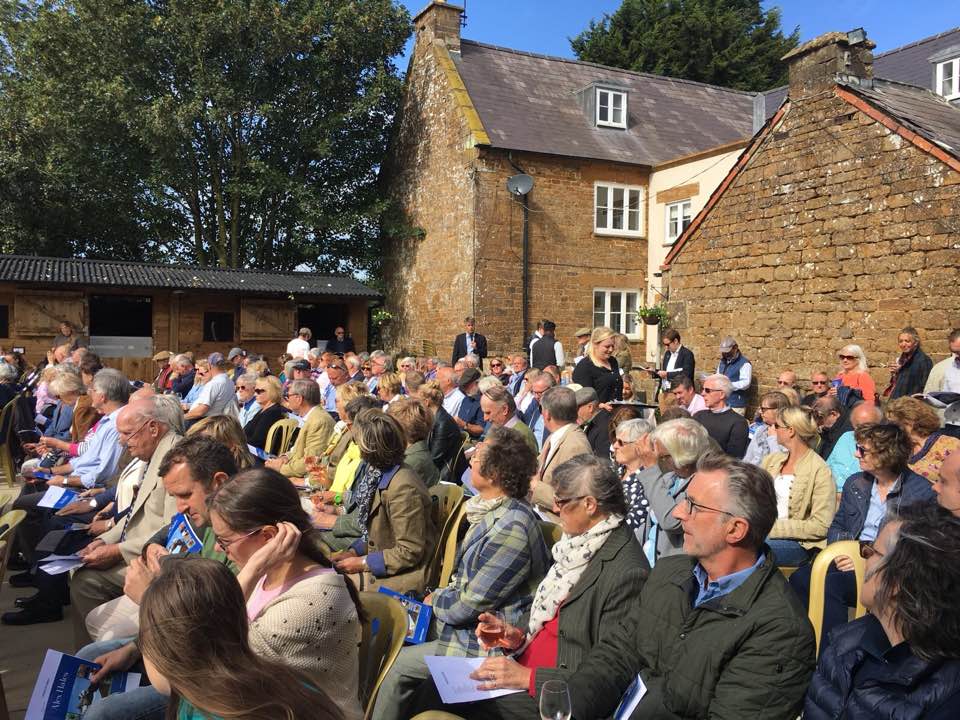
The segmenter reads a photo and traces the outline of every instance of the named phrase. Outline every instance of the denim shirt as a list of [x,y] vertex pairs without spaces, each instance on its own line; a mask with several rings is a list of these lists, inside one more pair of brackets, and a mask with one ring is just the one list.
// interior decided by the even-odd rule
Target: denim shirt
[[761,552],[756,562],[752,566],[720,578],[714,581],[710,581],[706,572],[699,563],[693,567],[693,573],[697,581],[698,592],[694,602],[694,607],[698,607],[705,603],[733,592],[745,582],[755,570],[763,564],[766,558],[766,554]]

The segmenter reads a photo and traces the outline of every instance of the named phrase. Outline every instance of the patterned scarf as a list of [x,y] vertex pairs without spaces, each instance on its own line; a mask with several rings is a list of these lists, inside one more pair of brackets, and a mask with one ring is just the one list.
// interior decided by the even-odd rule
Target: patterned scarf
[[475,526],[480,522],[487,513],[496,509],[505,501],[506,497],[503,495],[490,499],[485,499],[476,494],[470,498],[466,503],[465,512],[470,525]]
[[355,497],[358,510],[358,522],[362,530],[361,540],[367,542],[369,533],[368,522],[373,497],[383,474],[381,470],[367,464],[361,476],[356,482]]
[[641,470],[637,470],[626,477],[623,481],[623,486],[628,508],[626,519],[627,526],[635,530],[644,527],[649,513],[649,503],[639,478]]
[[610,515],[586,532],[575,536],[563,535],[553,548],[554,563],[537,589],[531,608],[528,629],[527,644],[545,624],[555,616],[561,603],[565,600],[579,579],[592,558],[603,545],[612,531],[623,523],[624,519],[621,515]]

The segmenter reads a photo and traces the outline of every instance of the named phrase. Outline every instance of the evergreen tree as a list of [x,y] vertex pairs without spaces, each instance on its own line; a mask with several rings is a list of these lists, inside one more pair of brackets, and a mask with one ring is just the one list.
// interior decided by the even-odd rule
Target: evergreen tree
[[798,44],[799,29],[786,37],[781,30],[779,8],[763,10],[759,0],[623,0],[621,7],[598,22],[592,21],[587,29],[571,40],[572,49],[580,60],[645,72],[694,80],[742,90],[759,91],[787,84],[787,71],[781,57]]

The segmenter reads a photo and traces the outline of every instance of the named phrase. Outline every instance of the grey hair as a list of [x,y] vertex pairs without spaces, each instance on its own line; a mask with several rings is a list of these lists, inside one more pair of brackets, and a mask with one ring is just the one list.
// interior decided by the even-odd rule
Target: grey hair
[[862,347],[856,344],[849,344],[840,349],[841,354],[855,355],[858,359],[858,368],[860,372],[866,372],[868,369],[867,359],[863,350]]
[[481,394],[491,401],[506,406],[511,413],[516,412],[516,403],[514,398],[504,386],[498,380],[495,385],[485,389],[481,388]]
[[723,471],[726,475],[726,488],[729,499],[727,509],[732,516],[744,518],[750,526],[744,541],[750,548],[760,549],[778,517],[776,495],[772,476],[761,467],[733,459],[726,455],[718,452],[711,452],[702,456],[697,464],[697,472]]
[[577,406],[574,391],[564,387],[551,387],[543,393],[540,402],[542,409],[550,414],[557,421],[568,423],[576,422],[577,416]]
[[479,356],[473,353],[469,353],[462,358],[465,364],[471,367],[475,368],[479,368],[480,364],[480,360]]
[[319,386],[315,381],[306,379],[299,379],[292,382],[289,389],[289,393],[300,395],[306,403],[312,406],[320,405],[322,399]]
[[356,369],[362,364],[358,356],[352,355],[345,358],[345,363],[349,368],[353,368],[354,372],[350,374],[355,374]]
[[98,391],[104,395],[109,402],[115,402],[123,404],[127,403],[132,390],[129,381],[120,371],[109,368],[104,368],[97,372],[94,377],[92,385]]
[[626,516],[627,507],[622,485],[615,472],[612,464],[591,454],[582,454],[565,461],[554,470],[553,478],[557,494],[566,497],[591,496],[596,499],[600,512],[606,515]]
[[176,366],[176,365],[185,364],[190,366],[194,366],[194,362],[190,357],[183,353],[175,355],[171,362],[171,365]]
[[16,366],[10,364],[3,361],[0,365],[0,382],[14,382],[18,379],[20,374]]
[[651,436],[651,442],[659,442],[670,455],[676,468],[693,467],[710,447],[710,437],[704,426],[699,422],[690,418],[680,418],[662,423],[653,432]]
[[245,373],[236,379],[237,384],[241,382],[255,384],[259,377],[256,373]]
[[307,356],[315,359],[319,359],[323,352],[318,348],[312,348],[307,352]]
[[142,421],[154,421],[167,427],[174,432],[181,435],[185,432],[185,422],[184,415],[178,397],[170,395],[153,395],[130,406],[135,412],[134,417]]
[[580,407],[592,403],[599,402],[599,398],[595,389],[591,387],[582,387],[575,391],[575,397],[578,407]]
[[645,435],[649,435],[655,428],[653,423],[645,419],[639,418],[635,418],[623,422],[618,425],[616,429],[616,435],[626,442],[635,442]]
[[703,384],[705,385],[707,381],[712,381],[721,386],[717,389],[723,389],[725,398],[729,397],[733,391],[732,384],[729,378],[722,374],[713,374],[703,378]]
[[404,364],[411,364],[416,366],[416,359],[411,356],[405,356],[407,357],[400,358],[398,362],[398,366]]
[[497,386],[503,387],[501,382],[496,376],[488,375],[481,378],[478,383],[478,389],[482,394],[486,391]]
[[65,393],[82,393],[84,389],[83,383],[81,377],[76,372],[66,371],[58,368],[58,373],[49,384],[49,389],[51,393],[60,396]]
[[392,358],[385,352],[381,350],[376,350],[370,354],[370,359],[371,361],[378,358],[383,358],[385,371],[393,371],[393,365]]

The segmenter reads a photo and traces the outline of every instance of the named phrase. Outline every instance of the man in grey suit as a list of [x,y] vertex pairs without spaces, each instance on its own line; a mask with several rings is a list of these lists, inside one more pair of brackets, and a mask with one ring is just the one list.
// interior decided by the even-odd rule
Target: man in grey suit
[[120,483],[126,478],[133,480],[135,488],[129,511],[119,522],[79,553],[83,557],[84,567],[77,571],[71,582],[71,598],[78,647],[90,642],[84,622],[87,613],[97,606],[122,595],[127,563],[139,556],[143,546],[176,512],[176,500],[166,493],[159,474],[159,468],[164,456],[181,437],[184,422],[182,410],[163,396],[153,396],[137,400],[127,405],[117,418],[118,439],[136,459],[122,473]]

